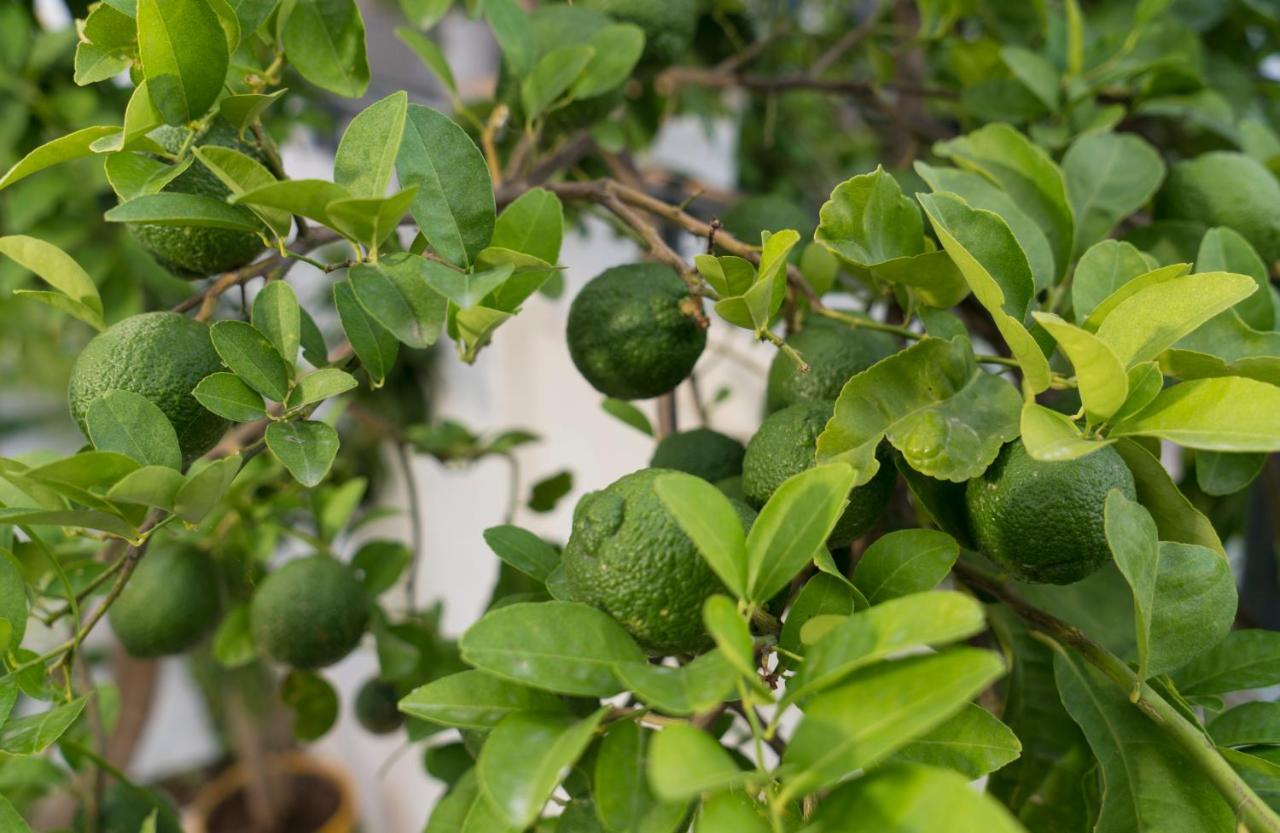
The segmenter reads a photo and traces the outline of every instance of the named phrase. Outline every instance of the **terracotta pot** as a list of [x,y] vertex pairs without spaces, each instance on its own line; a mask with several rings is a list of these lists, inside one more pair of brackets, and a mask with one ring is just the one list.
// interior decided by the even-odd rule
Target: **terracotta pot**
[[[354,784],[346,771],[334,765],[302,754],[294,753],[272,758],[269,764],[276,776],[290,787],[288,793],[292,800],[285,809],[282,828],[292,833],[354,833],[357,828],[356,798]],[[238,762],[201,789],[183,813],[183,829],[189,833],[230,833],[247,829],[247,802],[244,791],[250,773]]]

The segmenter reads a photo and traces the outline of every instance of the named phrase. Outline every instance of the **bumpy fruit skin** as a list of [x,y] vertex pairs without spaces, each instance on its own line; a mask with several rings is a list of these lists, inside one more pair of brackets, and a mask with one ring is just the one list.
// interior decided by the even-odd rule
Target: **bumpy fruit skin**
[[[792,405],[767,417],[749,442],[744,457],[742,486],[748,502],[756,508],[761,508],[785,480],[816,465],[816,441],[834,411],[834,402],[822,401]],[[844,546],[871,530],[886,508],[896,481],[896,470],[887,455],[878,451],[879,469],[869,482],[851,490],[849,504],[835,526],[827,542],[832,547]]]
[[363,588],[346,565],[326,555],[315,555],[292,561],[266,577],[254,593],[250,610],[251,627],[256,643],[271,657],[294,668],[312,669],[330,665],[342,659],[357,646],[365,630],[370,614],[368,599]]
[[815,317],[807,323],[804,329],[788,338],[786,342],[799,352],[810,367],[809,373],[800,373],[791,359],[780,351],[774,356],[768,372],[766,392],[766,413],[772,413],[799,402],[835,401],[847,380],[897,351],[898,346],[894,338],[886,333],[858,329]]
[[689,473],[713,483],[740,475],[745,448],[738,440],[707,428],[699,428],[669,435],[658,443],[650,463],[650,467],[670,469]]
[[204,377],[222,369],[222,363],[213,347],[207,324],[170,312],[151,312],[132,316],[119,322],[93,338],[76,359],[70,375],[68,398],[71,414],[87,438],[87,412],[92,402],[111,391],[124,390],[143,396],[157,406],[169,420],[177,433],[185,465],[215,446],[231,423],[206,409],[190,393]]
[[1112,557],[1103,531],[1106,494],[1112,489],[1119,489],[1127,498],[1136,499],[1135,480],[1118,452],[1108,447],[1076,460],[1057,462],[1036,461],[1029,455],[1020,439],[1005,446],[985,474],[968,482],[966,496],[972,534],[980,550],[1018,578],[1037,583],[1068,584],[1079,581],[1103,566]]
[[681,308],[689,297],[688,289],[672,269],[655,263],[621,265],[607,270],[586,284],[571,304],[567,326],[567,343],[573,362],[592,387],[609,396],[624,399],[648,399],[667,392],[688,377],[706,345],[706,334],[698,322]]
[[[141,223],[130,225],[130,229],[142,245],[163,267],[182,277],[199,278],[236,269],[249,263],[265,249],[259,236],[251,232],[192,226],[171,226]],[[163,192],[201,195],[223,200],[232,192],[197,159],[181,174],[165,186]],[[266,164],[267,160],[260,148],[240,140],[234,128],[220,119],[193,142],[197,146],[219,146],[234,149]],[[165,125],[149,134],[170,153],[178,153],[186,140],[187,129]]]
[[[649,468],[624,476],[604,489],[584,496],[575,508],[572,532],[561,557],[574,598],[598,607],[616,619],[650,652],[664,655],[702,651],[709,644],[702,618],[702,605],[712,594],[728,592],[656,494],[653,483],[671,470]],[[745,530],[753,520],[754,512],[743,504],[735,504]]]
[[168,546],[156,546],[148,550],[118,598],[108,610],[108,618],[114,632],[130,655],[142,658],[172,655],[186,651],[206,635],[216,622],[220,609],[217,568],[207,554],[188,545],[177,544]]
[[1268,169],[1252,158],[1238,152],[1214,151],[1173,165],[1157,200],[1157,218],[1195,220],[1211,226],[1232,227],[1249,241],[1268,265],[1280,259],[1280,185]]
[[358,722],[369,732],[375,734],[384,734],[395,731],[404,723],[404,715],[396,708],[399,699],[395,686],[375,677],[368,680],[359,690],[355,700],[354,709]]
[[651,66],[667,66],[681,58],[690,48],[696,28],[699,8],[699,0],[579,0],[584,6],[598,10],[621,22],[633,23],[644,31],[646,39],[642,63]]

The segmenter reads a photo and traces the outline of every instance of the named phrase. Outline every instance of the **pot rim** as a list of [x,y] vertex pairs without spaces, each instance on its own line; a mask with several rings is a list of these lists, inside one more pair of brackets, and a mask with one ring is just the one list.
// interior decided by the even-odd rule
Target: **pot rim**
[[[268,758],[268,766],[277,772],[295,775],[312,775],[323,779],[333,786],[338,796],[338,805],[333,814],[311,833],[350,833],[356,826],[356,798],[354,785],[347,771],[333,762],[296,752],[292,752]],[[236,793],[242,790],[248,781],[249,775],[242,763],[236,762],[223,771],[218,777],[201,788],[183,812],[183,828],[191,833],[208,833],[207,821],[214,811]]]

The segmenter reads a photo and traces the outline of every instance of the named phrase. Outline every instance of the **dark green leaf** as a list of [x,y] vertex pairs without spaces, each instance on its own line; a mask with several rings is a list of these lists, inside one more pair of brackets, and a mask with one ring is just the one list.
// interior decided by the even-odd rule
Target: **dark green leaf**
[[1280,684],[1280,632],[1250,629],[1232,631],[1216,646],[1174,672],[1172,676],[1178,691],[1186,696],[1216,695]]
[[333,93],[351,98],[364,96],[369,84],[370,74],[366,53],[364,21],[354,0],[296,0],[284,26],[282,42],[287,59],[307,81]]
[[548,543],[533,533],[517,526],[508,524],[485,529],[484,540],[495,554],[506,563],[537,580],[544,582],[560,563],[559,553]]
[[490,730],[511,714],[522,712],[555,712],[566,710],[566,702],[556,695],[507,681],[481,671],[469,670],[443,677],[418,688],[400,701],[399,710],[414,717],[462,729]]
[[348,281],[334,283],[333,292],[335,305],[344,331],[363,367],[369,375],[375,387],[381,386],[397,357],[399,343],[396,337],[369,315],[359,303]]
[[336,431],[325,422],[308,421],[271,423],[266,430],[266,445],[285,466],[299,483],[307,487],[314,487],[322,481],[329,471],[339,446],[339,439]]
[[213,345],[225,365],[252,388],[273,401],[283,402],[288,395],[291,370],[270,340],[250,323],[234,320],[223,320],[215,323],[210,330]]
[[1062,167],[1076,222],[1076,251],[1080,252],[1108,235],[1118,222],[1139,209],[1154,195],[1164,177],[1165,166],[1158,152],[1136,133],[1088,133],[1076,139],[1063,157]]
[[301,316],[296,293],[290,284],[282,280],[267,282],[254,298],[251,316],[252,326],[268,338],[289,367],[295,362],[300,341]]
[[148,465],[137,469],[123,478],[110,488],[107,493],[108,500],[118,503],[132,503],[172,511],[178,492],[187,482],[185,477],[177,470],[166,466]]
[[190,475],[187,482],[178,490],[174,500],[174,512],[185,521],[192,524],[199,523],[217,504],[228,492],[240,469],[242,459],[239,454],[234,454],[212,462]]
[[167,123],[175,126],[198,119],[215,103],[222,90],[229,64],[229,51],[223,30],[217,15],[206,1],[199,0],[138,0],[137,17],[139,53],[152,99]]
[[355,378],[344,371],[334,368],[321,368],[300,378],[289,395],[287,405],[290,410],[303,408],[354,389],[358,384]]
[[431,346],[438,338],[446,316],[447,300],[431,289],[425,279],[425,259],[411,254],[402,254],[381,259],[376,265],[362,264],[350,270],[350,282],[360,306],[375,320],[408,346],[419,349]]
[[629,720],[623,720],[609,726],[601,742],[595,765],[594,796],[597,815],[607,831],[615,833],[673,833],[687,814],[687,807],[683,803],[660,803],[650,790],[647,777],[648,749],[652,732]]
[[653,429],[647,416],[631,402],[611,397],[606,397],[601,404],[602,409],[609,415],[649,436],[653,436]]
[[249,232],[259,232],[263,225],[251,211],[210,197],[197,194],[173,193],[167,192],[138,196],[107,211],[103,218],[110,222],[133,223],[148,223],[171,226],[193,226]]
[[336,721],[338,710],[338,699],[336,691],[322,676],[308,671],[291,670],[283,681],[280,694],[282,703],[293,712],[292,730],[295,738],[305,741],[315,740],[326,734]]
[[113,390],[93,401],[88,408],[86,419],[89,436],[95,448],[104,451],[114,451],[128,455],[143,465],[158,465],[176,469],[182,468],[182,456],[176,432],[162,410],[143,396],[124,390]]
[[399,91],[370,105],[352,119],[342,136],[334,161],[334,181],[345,188],[356,198],[376,199],[384,196],[391,179],[404,130],[408,101],[406,92]]
[[207,410],[235,422],[247,422],[264,418],[266,414],[262,396],[234,373],[221,372],[212,374],[201,381],[191,393]]
[[875,541],[863,554],[856,567],[852,579],[854,584],[873,606],[886,600],[933,589],[947,576],[959,553],[959,547],[954,538],[940,531],[921,529],[893,531]]
[[958,713],[916,740],[899,749],[893,756],[894,760],[944,767],[958,772],[972,781],[999,769],[1017,758],[1021,752],[1021,744],[1011,729],[983,708],[970,702]]
[[533,484],[527,506],[533,511],[543,513],[553,511],[559,500],[569,494],[573,487],[573,474],[566,470],[544,478]]

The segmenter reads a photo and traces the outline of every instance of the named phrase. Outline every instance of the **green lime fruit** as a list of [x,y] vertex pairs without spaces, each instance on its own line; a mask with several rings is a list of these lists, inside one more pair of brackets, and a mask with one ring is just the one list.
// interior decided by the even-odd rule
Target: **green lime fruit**
[[572,360],[589,384],[608,396],[624,399],[648,399],[672,390],[689,375],[706,345],[706,332],[686,308],[696,303],[683,281],[669,267],[650,263],[616,266],[595,277],[582,289],[571,304],[567,326],[567,342]]
[[[653,489],[655,481],[672,470],[647,468],[625,476],[601,490],[584,495],[575,508],[572,531],[561,558],[572,597],[600,608],[617,620],[650,652],[664,655],[697,652],[709,645],[702,617],[703,604],[712,594],[728,592]],[[754,519],[754,511],[739,502],[736,507],[745,530]]]
[[388,682],[375,677],[368,680],[358,691],[354,705],[354,709],[358,722],[369,732],[375,734],[385,734],[397,730],[404,722],[404,716],[398,709],[398,696],[396,688]]
[[119,596],[108,610],[108,618],[114,632],[130,655],[141,658],[158,657],[182,653],[200,641],[214,625],[220,612],[219,585],[217,568],[210,556],[188,544],[154,545],[145,554]]
[[775,354],[768,372],[766,392],[766,413],[772,413],[800,402],[835,401],[847,380],[897,351],[898,346],[894,337],[886,333],[852,327],[822,318],[812,318],[803,329],[787,338],[787,343],[798,351],[810,368],[808,373],[801,373],[792,359],[780,351]]
[[250,610],[251,626],[256,643],[271,657],[294,668],[312,669],[331,665],[348,655],[359,643],[370,617],[369,602],[363,587],[347,565],[327,555],[314,555],[292,561],[267,576],[254,593]]
[[740,475],[745,448],[738,440],[707,428],[699,428],[668,435],[658,443],[650,462],[650,467],[676,470],[692,474],[713,483]]
[[1007,445],[983,475],[968,482],[965,493],[972,534],[980,550],[1018,578],[1037,583],[1068,584],[1084,579],[1112,558],[1104,530],[1105,499],[1110,489],[1119,489],[1127,498],[1136,499],[1135,480],[1119,453],[1108,447],[1074,460],[1057,462],[1037,461],[1030,456],[1020,439]]
[[579,0],[579,4],[605,13],[617,21],[635,24],[643,30],[646,40],[642,63],[649,66],[667,66],[680,59],[690,49],[696,29],[699,11],[699,0]]
[[[743,464],[743,489],[749,504],[761,508],[785,480],[816,465],[816,443],[835,409],[831,401],[799,403],[780,410],[766,418],[748,444]],[[884,511],[892,495],[896,479],[896,471],[886,452],[877,452],[880,468],[870,481],[851,490],[848,505],[828,539],[828,544],[833,547],[844,546],[871,530]]]
[[93,338],[78,356],[71,370],[68,397],[71,414],[87,438],[87,413],[92,402],[111,391],[122,390],[138,394],[156,405],[167,417],[177,433],[185,465],[217,445],[230,422],[208,411],[190,393],[203,378],[222,369],[222,363],[213,346],[207,324],[170,312],[150,312],[128,317]]
[[734,204],[720,217],[723,228],[736,238],[751,245],[759,245],[762,231],[775,232],[786,229],[793,229],[799,232],[802,240],[813,238],[814,219],[802,208],[784,196],[775,194],[765,194],[748,197]]
[[[253,232],[198,226],[179,226],[138,223],[129,227],[141,244],[163,267],[182,277],[197,278],[238,269],[254,260],[265,248],[261,238]],[[197,159],[163,188],[163,192],[207,196],[222,202],[231,194],[231,190]],[[236,150],[266,165],[267,157],[259,147],[240,140],[236,129],[220,119],[190,143],[196,147],[217,146]],[[149,135],[169,153],[178,154],[187,143],[190,131],[185,128],[164,125]]]
[[1226,226],[1234,229],[1248,240],[1268,264],[1280,260],[1280,184],[1265,166],[1240,152],[1215,151],[1179,162],[1172,167],[1157,200],[1157,216],[1161,218],[1199,221],[1209,226]]

